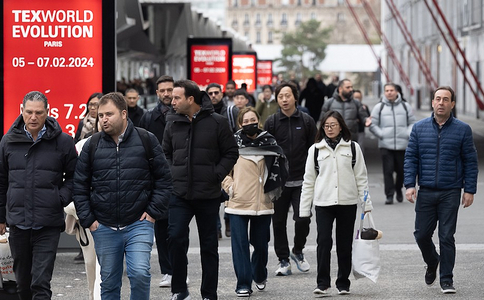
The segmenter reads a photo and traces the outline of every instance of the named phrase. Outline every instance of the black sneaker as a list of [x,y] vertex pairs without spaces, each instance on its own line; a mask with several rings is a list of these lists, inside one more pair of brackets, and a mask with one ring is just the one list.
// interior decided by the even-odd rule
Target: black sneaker
[[388,196],[386,199],[385,204],[393,204],[393,196]]
[[449,282],[442,282],[441,285],[441,289],[442,293],[447,294],[452,294],[456,293],[456,289],[454,288],[453,283]]
[[78,255],[74,258],[74,263],[79,264],[84,263],[84,259],[82,250],[81,250]]
[[437,275],[437,271],[438,263],[437,265],[433,267],[427,266],[427,269],[425,275],[425,280],[426,284],[430,286],[431,285],[434,283]]
[[396,199],[398,202],[402,202],[403,200],[403,195],[401,189],[399,192],[397,189],[396,194]]
[[171,300],[191,300],[191,298],[189,294],[188,290],[184,292],[176,293],[172,294]]

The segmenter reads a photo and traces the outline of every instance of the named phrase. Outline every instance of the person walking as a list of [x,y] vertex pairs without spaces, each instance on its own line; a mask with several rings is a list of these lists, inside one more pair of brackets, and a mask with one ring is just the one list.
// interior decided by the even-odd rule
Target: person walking
[[85,112],[85,117],[79,121],[78,127],[74,138],[74,142],[76,143],[83,139],[91,136],[94,132],[95,128],[94,123],[96,122],[98,105],[99,105],[99,99],[104,95],[101,93],[92,93],[88,99]]
[[320,112],[321,114],[321,109],[324,103],[324,93],[321,91],[315,78],[309,78],[305,89],[301,93],[299,100],[299,104],[302,105],[302,103],[305,99],[305,106],[308,110],[310,115],[315,121],[315,122],[319,120]]
[[[385,204],[393,204],[395,194],[397,202],[403,202],[403,196],[402,190],[404,178],[404,156],[411,130],[416,120],[413,114],[411,106],[402,100],[393,83],[387,83],[384,87],[384,95],[379,103],[375,105],[371,113],[371,124],[369,129],[378,139],[378,146],[380,151],[382,162],[384,182],[384,188],[386,199]],[[394,179],[394,172],[396,175]]]
[[[304,178],[301,197],[300,212],[300,217],[310,217],[312,205],[315,205],[317,228],[317,259],[318,263],[317,270],[317,286],[313,293],[317,297],[329,296],[331,284],[330,268],[331,250],[333,244],[332,233],[333,224],[336,220],[336,249],[338,261],[338,274],[336,282],[336,286],[339,295],[345,295],[350,293],[350,280],[353,234],[358,202],[364,201],[364,195],[368,190],[368,180],[367,171],[363,154],[358,144],[352,141],[350,132],[344,121],[343,117],[337,111],[329,111],[323,116],[316,139],[316,143],[309,149]],[[372,210],[372,206],[369,196],[364,207],[365,213]]]
[[170,252],[173,274],[171,285],[172,299],[191,299],[186,283],[187,271],[187,251],[189,244],[189,223],[195,215],[199,237],[202,269],[201,294],[203,299],[217,300],[218,270],[219,262],[218,249],[217,220],[221,199],[221,182],[232,169],[238,158],[238,149],[226,118],[213,112],[213,106],[207,92],[201,92],[196,83],[190,80],[178,80],[174,85],[172,105],[175,113],[170,113],[167,117],[167,122],[163,139],[163,150],[169,162],[173,176],[173,195],[170,200],[169,211],[168,243]]
[[48,116],[48,100],[42,92],[32,91],[24,96],[21,108],[21,114],[14,122],[0,143],[0,236],[6,232],[6,222],[10,230],[9,240],[12,257],[14,261],[13,268],[15,275],[19,297],[21,300],[52,299],[51,282],[60,235],[65,227],[63,208],[72,201],[72,192],[73,178],[77,157],[75,146],[72,137],[63,132],[58,122],[53,118]]
[[[240,297],[248,297],[252,292],[252,282],[253,280],[258,291],[265,290],[267,278],[268,246],[270,238],[270,226],[274,203],[280,196],[287,177],[286,161],[282,149],[278,146],[274,137],[265,131],[260,129],[260,118],[256,110],[252,107],[243,108],[238,117],[238,124],[241,129],[234,134],[239,148],[239,157],[233,169],[222,182],[222,186],[229,196],[229,200],[225,202],[225,211],[230,217],[232,254],[233,264],[237,279],[236,294]],[[249,248],[250,244],[255,247],[251,258]]]
[[150,268],[150,259],[154,236],[154,222],[165,214],[172,187],[170,170],[159,143],[153,134],[145,130],[134,127],[132,121],[128,119],[127,112],[128,108],[124,95],[116,92],[104,95],[99,102],[98,117],[103,131],[92,136],[84,145],[79,157],[74,178],[74,198],[76,209],[81,225],[90,230],[94,239],[96,252],[101,268],[101,299],[120,299],[124,259],[126,263],[127,272],[131,287],[131,299],[149,299],[151,279]]
[[273,92],[273,87],[270,85],[265,85],[261,88],[263,92],[259,94],[258,100],[255,107],[260,117],[261,124],[263,127],[268,117],[273,114],[276,113],[279,108]]
[[145,110],[139,106],[138,107],[138,102],[140,98],[139,92],[135,89],[134,88],[130,88],[126,90],[125,94],[125,98],[127,102],[128,108],[128,115],[129,119],[133,122],[134,126],[139,126],[140,121],[145,112]]
[[[405,154],[404,167],[404,182],[406,189],[406,199],[410,202],[415,204],[415,228],[414,235],[427,267],[425,275],[425,283],[430,286],[435,282],[439,265],[441,291],[445,294],[456,293],[453,281],[453,272],[456,252],[454,235],[456,230],[458,210],[461,203],[464,208],[472,205],[477,187],[478,165],[477,153],[473,140],[472,131],[469,125],[455,118],[452,113],[456,103],[455,94],[452,88],[448,86],[442,86],[437,88],[433,95],[432,104],[433,112],[431,116],[416,123],[413,127]],[[437,224],[440,254],[436,250],[432,237]],[[419,188],[417,194],[416,183],[417,176]],[[462,188],[464,191],[461,198]]]
[[[302,112],[296,107],[298,96],[297,87],[291,83],[285,82],[276,87],[275,95],[281,110],[270,116],[264,125],[264,129],[275,137],[278,144],[283,150],[289,164],[289,175],[281,196],[274,204],[273,224],[274,242],[274,248],[279,261],[279,266],[274,273],[278,276],[286,276],[292,274],[289,258],[293,259],[301,272],[309,272],[310,265],[305,258],[303,252],[310,229],[310,217],[299,217],[299,209],[304,170],[308,149],[314,142],[316,127],[314,120],[307,114]],[[294,231],[294,245],[290,252],[287,231],[287,218],[291,205],[293,209]]]

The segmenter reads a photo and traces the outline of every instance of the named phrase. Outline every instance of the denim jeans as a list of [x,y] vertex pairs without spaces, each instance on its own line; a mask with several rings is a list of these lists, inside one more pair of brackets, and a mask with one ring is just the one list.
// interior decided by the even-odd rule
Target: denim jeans
[[61,231],[61,227],[44,227],[38,230],[28,229],[26,231],[13,226],[10,229],[9,241],[14,264],[13,268],[17,283],[17,289],[19,294],[19,298],[23,300],[43,300],[51,299],[52,294],[50,282],[52,277],[59,239]]
[[301,254],[304,248],[310,229],[310,218],[299,218],[299,212],[300,198],[302,186],[297,187],[285,187],[280,198],[274,202],[274,213],[272,217],[273,222],[274,242],[274,247],[276,254],[280,261],[284,259],[288,260],[290,255],[288,238],[287,233],[287,219],[290,206],[292,205],[293,211],[293,220],[295,221],[294,240],[294,247],[293,249],[295,254]]
[[169,225],[168,230],[169,234],[168,243],[170,254],[173,273],[172,277],[171,288],[172,293],[186,292],[187,288],[186,280],[188,259],[187,258],[187,251],[189,244],[189,225],[194,215],[195,217],[198,231],[200,248],[202,271],[201,293],[202,297],[213,300],[217,300],[217,294],[219,263],[218,246],[217,223],[217,216],[219,212],[220,202],[220,198],[212,199],[204,199],[188,200],[175,196],[170,197],[169,212]]
[[[381,148],[380,152],[382,160],[383,173],[384,177],[384,189],[386,197],[393,197],[396,191],[401,191],[403,186],[404,176],[404,160],[405,150],[392,150]],[[394,173],[396,173],[396,177],[394,180]]]
[[[436,266],[440,262],[440,282],[453,282],[453,270],[455,263],[455,256],[456,252],[454,235],[456,230],[457,216],[460,203],[461,189],[443,190],[438,190],[425,188],[421,187],[419,190],[415,207],[416,216],[415,221],[415,230],[414,235],[417,243],[422,253],[423,258],[426,264],[431,267]],[[439,225],[438,232],[440,251],[440,259],[432,240],[432,236],[437,226],[437,221]]]
[[351,272],[352,262],[352,248],[355,218],[356,219],[357,205],[351,205],[315,206],[317,227],[317,259],[318,263],[317,270],[317,287],[323,290],[331,286],[330,270],[331,250],[333,244],[332,235],[334,219],[336,221],[336,248],[338,264],[338,270],[336,284],[336,288],[349,290],[350,286],[349,276]]
[[[257,283],[263,283],[267,278],[268,246],[270,239],[270,231],[271,215],[254,216],[229,214],[230,219],[231,233],[232,257],[237,280],[236,291],[243,289],[251,290],[252,280]],[[250,244],[254,247],[252,258],[250,256]],[[250,233],[249,230],[249,221],[250,223]]]
[[121,230],[115,230],[100,223],[98,229],[92,232],[95,243],[95,248],[101,268],[101,297],[103,300],[120,299],[123,270],[123,259],[126,258],[127,273],[131,287],[131,292],[130,299],[135,300],[149,300],[151,279],[150,268],[150,260],[154,237],[154,224],[146,220],[141,221],[136,221]]

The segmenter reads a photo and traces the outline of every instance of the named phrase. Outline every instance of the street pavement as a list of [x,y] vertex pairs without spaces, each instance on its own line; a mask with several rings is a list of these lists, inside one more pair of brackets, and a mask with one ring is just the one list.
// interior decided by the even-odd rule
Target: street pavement
[[[383,179],[377,142],[368,130],[365,153],[369,175],[370,193],[374,207],[373,214],[376,227],[383,231],[383,237],[380,241],[381,269],[377,284],[365,279],[355,280],[352,275],[351,296],[338,296],[334,284],[337,271],[336,255],[333,247],[332,268],[332,296],[337,297],[357,299],[439,299],[447,298],[470,299],[484,299],[484,236],[482,232],[484,227],[484,195],[482,191],[484,187],[484,122],[470,117],[460,116],[462,120],[470,124],[474,132],[474,137],[479,156],[479,168],[481,172],[478,182],[478,192],[473,205],[465,209],[460,208],[456,238],[457,250],[456,265],[454,271],[454,281],[457,291],[456,295],[442,295],[437,279],[433,286],[429,287],[424,283],[425,265],[413,238],[414,218],[414,205],[406,201],[389,205],[384,205]],[[316,286],[316,225],[314,219],[304,253],[312,268],[308,273],[300,273],[292,262],[293,275],[285,277],[276,277],[274,273],[278,262],[271,243],[269,251],[268,276],[267,289],[262,292],[253,291],[251,299],[313,299],[312,291]],[[65,252],[58,254],[52,283],[53,299],[88,299],[84,268],[83,264],[74,264],[73,260],[78,252]],[[233,269],[230,244],[230,238],[224,237],[220,240],[219,247],[220,260],[218,290],[219,299],[236,299],[235,288],[236,279]],[[192,299],[200,299],[201,270],[198,238],[195,221],[191,223],[188,274],[190,280],[189,289]],[[158,284],[161,278],[156,249],[154,247],[151,260],[151,299],[170,299],[170,288],[159,288]],[[129,299],[129,282],[126,275],[123,277],[122,299]],[[288,221],[288,230],[291,241],[294,231],[291,212]],[[417,120],[430,115],[430,110],[416,112]],[[365,100],[371,108],[376,103],[376,99]]]

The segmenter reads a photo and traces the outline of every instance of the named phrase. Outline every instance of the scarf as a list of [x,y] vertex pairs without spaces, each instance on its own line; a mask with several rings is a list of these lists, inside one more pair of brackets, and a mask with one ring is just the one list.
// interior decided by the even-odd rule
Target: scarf
[[240,130],[234,134],[239,150],[239,155],[260,155],[264,156],[264,160],[268,171],[268,177],[264,185],[264,193],[269,193],[270,198],[274,200],[278,199],[287,180],[288,176],[288,163],[281,147],[277,145],[277,143],[274,137],[266,131],[261,130],[255,139],[252,139],[248,137]]
[[342,137],[340,133],[334,140],[331,139],[326,136],[325,135],[325,140],[330,147],[334,150],[335,148],[339,143]]

